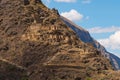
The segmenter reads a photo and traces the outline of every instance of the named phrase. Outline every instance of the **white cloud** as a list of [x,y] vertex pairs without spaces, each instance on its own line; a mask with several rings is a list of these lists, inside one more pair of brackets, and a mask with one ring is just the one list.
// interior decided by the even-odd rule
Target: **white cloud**
[[92,33],[102,33],[115,32],[120,30],[120,27],[113,26],[111,27],[105,27],[107,28],[100,27],[96,27],[88,29],[89,32]]
[[98,40],[101,44],[108,48],[115,50],[117,49],[120,50],[120,31],[116,31],[116,32],[109,37],[110,38],[102,39]]
[[83,0],[82,2],[83,4],[87,4],[91,3],[91,0]]
[[68,12],[65,12],[61,13],[62,16],[67,18],[72,21],[77,21],[82,20],[83,17],[84,16],[75,10],[73,9]]
[[69,3],[72,2],[76,2],[78,0],[55,0],[53,1],[60,2],[65,2]]

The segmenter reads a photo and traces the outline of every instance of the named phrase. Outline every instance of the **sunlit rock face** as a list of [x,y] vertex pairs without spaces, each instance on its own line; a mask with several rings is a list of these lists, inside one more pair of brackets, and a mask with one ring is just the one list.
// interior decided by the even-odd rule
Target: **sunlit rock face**
[[[84,80],[89,77],[94,79],[92,80],[96,80],[95,76],[102,76],[98,74],[103,74],[103,77],[106,76],[107,71],[113,71],[113,69],[108,59],[103,56],[100,51],[99,51],[90,44],[84,43],[71,28],[62,21],[60,16],[58,12],[54,9],[50,9],[43,5],[41,1],[35,0],[12,0],[14,1],[8,0],[0,0],[0,60],[7,62],[7,64],[11,64],[11,65],[24,70],[22,74],[21,70],[17,70],[19,74],[16,76],[20,76],[22,78],[24,72],[26,78],[21,80],[77,80],[79,79]],[[3,71],[0,74],[5,75]],[[9,79],[9,77],[6,79],[11,80],[15,80],[13,79]],[[5,69],[4,67],[1,69]],[[12,72],[12,70],[9,71]],[[18,80],[20,79],[15,79]]]
[[90,36],[89,32],[81,27],[79,26],[78,26],[69,20],[61,16],[61,18],[65,23],[67,25],[75,32],[76,32],[77,35],[83,42],[92,44],[93,46],[99,50],[102,54],[104,56],[109,59],[111,63],[115,70],[119,70],[120,68],[120,58],[116,56],[115,55],[110,53],[111,52],[105,51],[107,50],[103,47],[105,46],[103,46]]

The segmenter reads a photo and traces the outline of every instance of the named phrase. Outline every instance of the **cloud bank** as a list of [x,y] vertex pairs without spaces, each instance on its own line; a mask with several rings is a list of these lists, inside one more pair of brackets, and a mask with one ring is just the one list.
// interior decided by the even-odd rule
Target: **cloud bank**
[[109,33],[107,32],[111,33],[109,32],[115,32],[120,30],[120,27],[113,26],[111,27],[105,27],[107,28],[100,27],[96,27],[88,29],[89,32],[92,33]]
[[72,21],[77,21],[82,20],[83,16],[82,14],[81,14],[77,11],[73,9],[68,12],[62,12],[61,14],[62,16],[67,18]]
[[103,39],[98,40],[101,44],[108,48],[115,50],[115,49],[120,50],[120,31],[116,31],[115,33],[109,36],[109,38]]

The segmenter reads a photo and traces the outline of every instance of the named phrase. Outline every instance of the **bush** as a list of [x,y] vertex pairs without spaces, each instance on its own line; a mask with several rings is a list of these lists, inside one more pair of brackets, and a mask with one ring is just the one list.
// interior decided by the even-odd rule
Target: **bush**
[[88,77],[88,78],[85,79],[87,80],[92,80],[92,79]]

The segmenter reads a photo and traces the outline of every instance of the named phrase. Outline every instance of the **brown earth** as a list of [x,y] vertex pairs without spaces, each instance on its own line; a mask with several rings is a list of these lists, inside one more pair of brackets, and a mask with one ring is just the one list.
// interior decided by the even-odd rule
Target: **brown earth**
[[25,69],[22,67],[11,63],[6,61],[7,60],[2,59],[1,61],[0,59],[0,80],[27,80],[28,78],[26,69]]
[[[109,60],[102,56],[100,52],[91,45],[83,42],[76,36],[75,32],[66,25],[61,19],[59,14],[57,10],[53,9],[51,10],[44,6],[41,1],[35,0],[0,0],[0,56],[2,61],[1,65],[4,65],[4,61],[11,65],[11,66],[15,66],[16,73],[18,71],[18,75],[10,75],[8,77],[8,80],[13,80],[15,79],[9,79],[12,76],[17,77],[17,79],[16,80],[21,80],[18,76],[22,77],[22,75],[21,70],[18,70],[16,68],[20,68],[25,69],[25,74],[27,75],[28,79],[21,79],[24,80],[89,80],[87,79],[99,80],[98,77],[101,77],[102,79],[108,75],[109,76],[107,73],[112,72],[112,74],[114,73],[111,65],[109,61]],[[5,71],[0,73],[4,76],[8,71],[6,70]],[[3,67],[3,69],[7,69],[6,67]],[[11,73],[14,71],[9,71]]]

